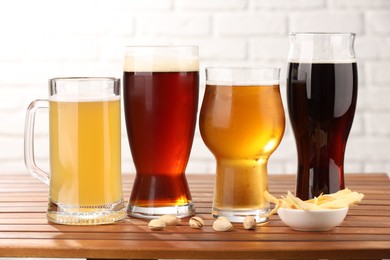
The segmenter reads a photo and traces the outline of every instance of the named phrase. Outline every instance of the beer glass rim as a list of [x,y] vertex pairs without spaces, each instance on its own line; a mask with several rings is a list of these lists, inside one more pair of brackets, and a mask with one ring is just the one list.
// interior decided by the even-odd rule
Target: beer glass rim
[[116,77],[80,77],[76,76],[74,77],[57,77],[51,78],[50,77],[49,82],[62,80],[77,81],[95,81],[106,80],[119,81],[120,79]]
[[213,85],[247,85],[278,85],[280,82],[280,67],[206,67],[206,84]]
[[49,88],[49,101],[80,101],[82,100],[87,101],[91,101],[96,99],[116,97],[120,97],[120,79],[115,77],[58,77],[54,78],[50,78],[48,82]]
[[355,37],[356,35],[356,33],[352,32],[291,32],[290,31],[289,36],[346,36]]
[[280,68],[278,67],[242,67],[236,66],[238,67],[232,66],[209,66],[211,67],[206,67],[206,70],[223,70],[238,71],[242,71],[259,70],[280,70]]
[[171,48],[192,48],[197,49],[200,47],[196,45],[128,45],[124,47],[126,48],[124,49],[137,48],[141,48],[150,49],[154,48],[158,49]]

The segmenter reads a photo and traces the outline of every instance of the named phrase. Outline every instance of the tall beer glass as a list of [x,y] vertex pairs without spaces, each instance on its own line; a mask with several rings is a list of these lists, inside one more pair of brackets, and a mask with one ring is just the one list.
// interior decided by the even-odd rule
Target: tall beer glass
[[295,137],[298,156],[298,169],[296,191],[297,196],[303,199],[309,199],[324,193],[332,193],[344,188],[344,170],[343,166],[346,144],[353,120],[356,106],[358,81],[357,68],[354,51],[354,42],[355,34],[351,33],[291,33],[290,38],[291,43],[288,61],[287,92],[289,116]]
[[127,47],[126,52],[124,70],[124,103],[125,115],[128,137],[132,155],[136,170],[136,176],[132,191],[128,208],[128,215],[137,217],[152,218],[165,214],[174,214],[180,217],[186,217],[194,214],[195,210],[185,175],[185,171],[192,145],[197,115],[199,83],[199,73],[198,48],[191,46],[162,46],[160,47]]
[[206,145],[215,157],[217,162],[215,186],[212,213],[214,217],[223,216],[234,222],[242,222],[246,215],[253,215],[259,222],[267,220],[264,216],[269,210],[269,204],[265,199],[263,194],[268,188],[267,162],[271,154],[278,146],[282,138],[285,127],[285,117],[279,87],[279,68],[257,69],[253,68],[206,68],[206,88],[202,105],[199,122],[201,135]]

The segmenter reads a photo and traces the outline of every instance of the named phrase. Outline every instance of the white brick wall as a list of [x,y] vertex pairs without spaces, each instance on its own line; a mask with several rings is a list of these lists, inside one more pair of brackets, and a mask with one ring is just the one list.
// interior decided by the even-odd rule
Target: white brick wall
[[[359,95],[357,112],[347,149],[345,168],[347,172],[390,172],[390,0],[185,0],[74,0],[62,1],[40,0],[5,0],[0,3],[0,122],[0,172],[8,172],[26,174],[23,162],[23,138],[25,110],[31,100],[47,97],[47,79],[52,77],[89,75],[122,77],[124,46],[132,44],[192,44],[200,46],[201,68],[214,65],[257,66],[278,66],[282,68],[281,88],[286,112],[285,83],[286,60],[289,48],[288,32],[293,31],[352,31],[357,33],[356,52],[359,64]],[[281,145],[271,158],[269,164],[270,173],[294,173],[296,169],[295,144],[287,117],[287,129]],[[197,129],[187,173],[213,172],[215,165],[213,157],[204,145]],[[38,161],[43,168],[48,168],[47,116],[41,115],[38,119],[36,147]],[[123,124],[123,171],[128,172],[134,170]],[[204,92],[204,75],[202,70],[201,79],[201,100]]]

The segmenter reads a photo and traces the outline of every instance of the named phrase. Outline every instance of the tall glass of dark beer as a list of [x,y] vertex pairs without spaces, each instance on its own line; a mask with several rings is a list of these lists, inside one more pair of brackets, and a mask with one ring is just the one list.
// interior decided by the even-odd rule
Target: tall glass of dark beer
[[300,199],[309,199],[322,194],[332,193],[344,188],[344,156],[347,141],[353,121],[357,98],[358,77],[357,66],[354,51],[354,42],[355,34],[351,33],[290,33],[290,49],[288,61],[287,86],[287,96],[289,115],[296,142],[298,157],[298,162],[296,194]]
[[124,69],[124,102],[125,118],[129,143],[136,170],[136,175],[127,211],[129,216],[145,218],[153,218],[166,214],[172,214],[182,217],[193,215],[195,210],[185,175],[185,171],[191,150],[197,117],[199,82],[199,67],[198,48],[194,46],[128,46],[126,50]]

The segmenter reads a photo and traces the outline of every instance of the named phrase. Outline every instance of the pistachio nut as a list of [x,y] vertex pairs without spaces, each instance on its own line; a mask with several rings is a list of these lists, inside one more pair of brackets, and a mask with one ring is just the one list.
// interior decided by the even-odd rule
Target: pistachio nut
[[249,230],[253,230],[256,229],[256,219],[252,216],[246,216],[243,221],[243,225],[245,229]]
[[232,224],[229,220],[225,219],[218,219],[214,221],[213,225],[213,229],[216,231],[220,231],[222,232],[227,231],[231,231],[233,229],[233,225]]
[[166,225],[167,226],[176,226],[181,220],[175,215],[163,215],[159,217],[159,220],[163,221]]
[[166,226],[165,222],[161,221],[163,220],[157,219],[153,219],[149,222],[148,227],[152,230],[163,230]]
[[189,221],[189,224],[191,228],[198,229],[202,228],[204,226],[204,222],[202,218],[198,217],[194,216],[196,217],[192,217]]

